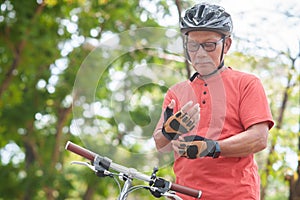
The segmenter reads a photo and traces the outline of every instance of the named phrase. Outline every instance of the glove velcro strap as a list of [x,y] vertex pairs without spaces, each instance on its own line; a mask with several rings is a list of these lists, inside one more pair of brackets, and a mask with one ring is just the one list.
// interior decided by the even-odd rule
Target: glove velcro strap
[[200,157],[208,156],[209,157],[213,157],[214,155],[214,153],[216,149],[216,141],[206,139],[205,141],[207,145],[207,147],[202,153],[201,151]]
[[201,136],[197,135],[188,135],[190,136],[185,136],[184,139],[185,142],[200,141],[206,140],[205,139],[205,138]]

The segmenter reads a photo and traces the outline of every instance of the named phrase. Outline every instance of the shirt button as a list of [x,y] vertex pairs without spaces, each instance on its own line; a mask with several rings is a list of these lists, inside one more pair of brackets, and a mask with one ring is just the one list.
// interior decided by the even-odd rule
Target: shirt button
[[209,84],[205,83],[204,86],[207,86]]
[[207,102],[204,100],[203,99],[202,104],[205,104]]
[[205,95],[208,93],[205,91],[202,93]]

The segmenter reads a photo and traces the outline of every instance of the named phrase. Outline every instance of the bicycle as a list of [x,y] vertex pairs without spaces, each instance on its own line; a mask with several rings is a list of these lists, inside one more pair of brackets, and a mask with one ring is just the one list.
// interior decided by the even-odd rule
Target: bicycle
[[[126,200],[129,194],[135,190],[140,189],[145,189],[149,190],[154,197],[159,198],[163,196],[171,198],[177,200],[182,200],[178,195],[177,197],[176,192],[190,196],[199,199],[203,193],[201,191],[188,187],[173,183],[162,178],[155,176],[159,168],[154,168],[151,176],[144,174],[140,172],[134,168],[128,168],[122,165],[115,163],[110,159],[106,157],[103,157],[91,151],[69,141],[66,144],[65,149],[70,151],[83,157],[91,161],[91,164],[84,162],[76,161],[72,161],[71,164],[83,165],[91,169],[99,177],[109,177],[114,178],[118,185],[120,190],[120,193],[117,200]],[[141,180],[149,183],[149,185],[144,185],[132,186],[132,182],[134,179]],[[119,183],[115,176],[118,176],[124,183],[122,189]],[[117,172],[116,173],[109,171],[110,169]]]

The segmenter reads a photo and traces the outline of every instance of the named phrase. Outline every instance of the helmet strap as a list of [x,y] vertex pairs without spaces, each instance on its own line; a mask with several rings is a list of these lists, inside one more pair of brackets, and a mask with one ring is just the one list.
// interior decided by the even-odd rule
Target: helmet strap
[[220,65],[222,63],[224,55],[225,39],[226,37],[224,34],[222,37],[222,48],[220,60]]
[[202,75],[198,72],[195,72],[189,80],[192,82],[196,77],[198,77],[202,79],[207,78],[212,75],[218,72],[224,65],[224,61],[222,61],[218,67],[217,69],[216,69],[212,72],[206,75]]
[[191,59],[187,49],[188,35],[188,33],[186,33],[184,37],[185,37],[184,40],[184,51],[187,59],[190,64],[191,64]]
[[[208,74],[204,75],[202,75],[197,72],[189,79],[192,81],[196,78],[195,77],[199,76],[203,78],[206,78],[218,72],[224,65],[224,59],[223,61],[224,54],[225,40],[226,36],[224,34],[222,37],[223,42],[222,40],[222,47],[220,59],[220,63],[218,67],[215,70]],[[187,59],[191,64],[191,61],[188,51],[186,47],[188,39],[188,34],[186,34],[185,37],[184,47]]]
[[224,54],[225,40],[226,36],[224,34],[222,37],[222,47],[220,59],[220,63],[219,65],[215,70],[208,74],[204,75],[199,74],[200,77],[205,78],[206,78],[218,72],[224,65],[224,59],[223,61]]

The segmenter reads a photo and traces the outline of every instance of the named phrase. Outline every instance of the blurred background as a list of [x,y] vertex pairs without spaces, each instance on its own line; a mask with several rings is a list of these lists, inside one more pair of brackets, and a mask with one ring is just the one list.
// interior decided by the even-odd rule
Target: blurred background
[[[186,61],[182,52],[182,40],[178,27],[179,17],[184,10],[200,1],[158,0],[28,0],[0,0],[0,192],[0,199],[86,199],[116,199],[119,190],[113,179],[99,178],[86,168],[69,164],[73,160],[85,160],[63,149],[68,139],[102,155],[109,156],[114,162],[136,168],[150,173],[154,166],[160,167],[158,175],[170,180],[174,180],[171,156],[156,155],[151,135],[155,124],[161,112],[161,105],[166,89],[176,82],[187,79],[193,72],[192,68]],[[212,2],[222,5],[232,15],[234,26],[233,43],[224,63],[232,68],[256,74],[262,81],[265,88],[276,125],[270,132],[268,148],[255,156],[260,169],[261,183],[261,200],[300,200],[300,163],[299,159],[300,139],[299,77],[300,67],[300,4],[298,0],[269,0],[262,3],[257,0],[247,1],[217,0]],[[128,199],[154,199],[147,190],[137,190]]]

